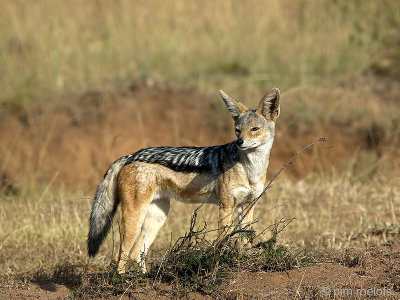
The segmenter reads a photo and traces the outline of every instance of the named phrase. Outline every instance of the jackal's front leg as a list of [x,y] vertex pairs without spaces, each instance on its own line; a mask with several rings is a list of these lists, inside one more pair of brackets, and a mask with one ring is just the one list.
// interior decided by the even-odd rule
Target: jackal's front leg
[[[237,207],[237,209],[239,216],[239,220],[240,228],[245,228],[251,230],[252,228],[253,217],[254,211],[254,204],[250,202],[244,204]],[[250,241],[246,238],[245,237],[244,242],[245,246],[247,243],[247,247],[250,248],[252,247],[251,241]]]
[[234,205],[230,203],[226,204],[221,204],[219,208],[219,212],[218,231],[219,233],[217,241],[219,242],[223,240],[229,230],[229,227],[231,224],[232,215],[234,210]]

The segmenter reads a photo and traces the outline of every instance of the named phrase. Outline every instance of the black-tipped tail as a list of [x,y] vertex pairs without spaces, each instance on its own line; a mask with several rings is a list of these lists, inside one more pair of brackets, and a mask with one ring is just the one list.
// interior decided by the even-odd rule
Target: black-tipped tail
[[110,229],[112,222],[112,218],[111,220],[106,222],[106,223],[100,232],[95,234],[90,231],[88,237],[88,253],[90,257],[93,257],[98,253],[100,246],[106,237]]
[[88,254],[92,257],[98,253],[100,246],[106,237],[111,227],[113,217],[118,206],[119,202],[116,190],[117,180],[118,174],[126,161],[127,157],[122,157],[113,163],[108,170],[103,180],[98,186],[93,205],[90,218],[90,226],[87,243],[88,243]]

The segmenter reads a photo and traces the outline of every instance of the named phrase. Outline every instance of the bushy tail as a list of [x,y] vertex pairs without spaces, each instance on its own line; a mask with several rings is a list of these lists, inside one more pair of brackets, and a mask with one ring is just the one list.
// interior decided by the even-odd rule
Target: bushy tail
[[128,158],[124,156],[114,162],[107,171],[102,182],[98,186],[94,200],[90,218],[90,228],[88,236],[88,252],[89,256],[95,256],[98,252],[100,246],[107,235],[110,229],[114,215],[119,203],[118,195],[116,190],[117,186],[117,178],[120,171]]

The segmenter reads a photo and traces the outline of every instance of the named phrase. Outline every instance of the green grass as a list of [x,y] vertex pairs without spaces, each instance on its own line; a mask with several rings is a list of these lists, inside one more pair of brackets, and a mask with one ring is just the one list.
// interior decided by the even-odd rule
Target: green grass
[[0,100],[21,105],[62,94],[67,94],[94,89],[112,89],[136,80],[149,79],[163,81],[172,86],[192,86],[207,92],[221,87],[233,91],[240,90],[240,96],[247,95],[248,90],[277,86],[284,88],[298,86],[364,70],[374,61],[379,59],[399,44],[400,6],[397,0],[381,1],[277,1],[212,1],[190,2],[179,0],[166,3],[159,0],[141,2],[123,1],[114,2],[98,1],[88,3],[74,0],[70,1],[13,1],[3,3],[0,15],[0,31],[2,38],[0,42],[0,88],[2,92]]

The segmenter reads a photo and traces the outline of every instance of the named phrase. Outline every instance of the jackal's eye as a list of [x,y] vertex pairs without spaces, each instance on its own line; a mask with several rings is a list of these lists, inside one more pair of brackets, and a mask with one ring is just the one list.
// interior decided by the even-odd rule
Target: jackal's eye
[[240,134],[241,130],[237,128],[235,128],[235,132],[236,134]]
[[251,131],[256,131],[260,129],[259,127],[255,127],[251,128]]

